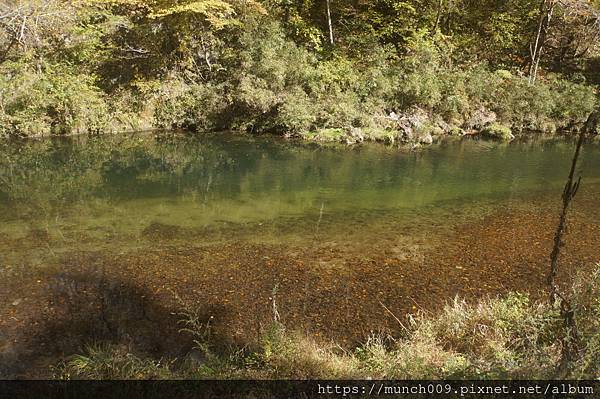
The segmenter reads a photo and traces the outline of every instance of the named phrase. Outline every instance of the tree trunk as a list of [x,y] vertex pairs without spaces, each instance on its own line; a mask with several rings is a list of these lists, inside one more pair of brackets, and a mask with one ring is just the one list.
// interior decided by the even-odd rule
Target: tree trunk
[[454,8],[454,4],[453,0],[448,0],[446,6],[445,24],[445,34],[450,35],[452,30],[452,15]]
[[334,37],[332,23],[330,5],[330,0],[326,0],[327,10],[327,16],[328,22],[329,34],[330,44],[333,45],[334,45]]
[[438,8],[436,17],[433,29],[432,30],[432,36],[433,36],[437,33],[438,27],[439,27],[442,15],[443,0],[439,0],[438,3]]
[[531,57],[530,61],[529,82],[530,84],[534,84],[537,77],[541,56],[546,39],[550,23],[554,10],[556,0],[542,0],[540,7],[540,19],[536,36],[530,47],[530,53]]

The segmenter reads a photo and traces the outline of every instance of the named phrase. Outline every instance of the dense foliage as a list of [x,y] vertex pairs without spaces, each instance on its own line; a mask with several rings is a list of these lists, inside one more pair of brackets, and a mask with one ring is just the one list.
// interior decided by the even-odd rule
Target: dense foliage
[[[518,132],[532,130],[549,132],[580,127],[596,103],[595,87],[600,81],[600,15],[597,1],[573,0],[559,2],[534,0],[499,2],[448,1],[266,0],[77,0],[10,0],[0,5],[0,135],[31,135],[126,130],[157,127],[199,130],[236,130],[301,135],[315,139],[354,142],[366,139],[430,143],[437,135],[483,132],[492,137],[509,138]],[[535,86],[526,76],[538,60],[541,65]],[[540,48],[537,58],[531,51]]]

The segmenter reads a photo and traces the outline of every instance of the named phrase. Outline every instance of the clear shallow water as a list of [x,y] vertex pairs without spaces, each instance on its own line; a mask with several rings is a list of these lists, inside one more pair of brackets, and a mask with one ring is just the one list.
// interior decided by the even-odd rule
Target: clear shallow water
[[[372,144],[352,148],[227,135],[192,137],[143,135],[88,137],[0,144],[0,298],[0,332],[0,377],[34,369],[47,379],[47,366],[93,342],[125,343],[159,358],[183,357],[191,347],[190,338],[179,333],[182,302],[202,315],[220,341],[244,345],[257,339],[272,319],[272,296],[275,289],[282,322],[290,328],[351,347],[376,331],[398,332],[397,321],[382,309],[381,303],[398,315],[414,312],[420,307],[434,311],[452,297],[472,298],[515,291],[535,294],[543,290],[562,191],[575,143],[560,140],[496,143],[468,140],[442,143],[414,152]],[[569,216],[569,231],[561,260],[562,276],[600,260],[600,145],[587,145],[582,155],[583,184]]]
[[[375,145],[366,145],[354,148],[297,143],[277,139],[222,135],[194,137],[140,134],[127,136],[81,137],[5,144],[1,149],[0,178],[0,237],[4,237],[5,247],[4,256],[21,257],[57,256],[61,251],[106,249],[119,250],[151,244],[157,234],[143,235],[149,229],[167,229],[166,237],[197,244],[200,233],[203,242],[237,239],[310,245],[319,233],[333,240],[360,239],[373,242],[380,235],[411,228],[423,235],[511,204],[524,205],[533,198],[559,197],[570,165],[574,142],[562,140],[498,143],[470,140],[448,142],[411,152]],[[582,167],[586,192],[598,192],[600,177],[600,146],[590,144],[584,149]],[[19,250],[13,243],[20,240],[23,247]]]

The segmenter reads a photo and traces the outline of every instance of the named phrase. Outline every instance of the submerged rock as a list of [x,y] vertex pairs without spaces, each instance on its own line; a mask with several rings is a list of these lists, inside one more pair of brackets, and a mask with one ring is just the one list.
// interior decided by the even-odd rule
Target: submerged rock
[[50,241],[50,236],[47,230],[43,229],[33,228],[28,232],[28,237],[31,241],[39,243],[46,243]]

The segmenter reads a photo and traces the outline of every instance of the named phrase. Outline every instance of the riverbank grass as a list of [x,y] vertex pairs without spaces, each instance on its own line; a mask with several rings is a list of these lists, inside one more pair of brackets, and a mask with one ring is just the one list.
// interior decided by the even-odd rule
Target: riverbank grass
[[[577,277],[570,292],[580,336],[578,356],[565,367],[561,363],[561,345],[567,337],[558,310],[543,302],[533,302],[526,294],[512,293],[504,297],[483,299],[475,304],[456,298],[436,314],[422,312],[407,316],[399,325],[396,336],[373,335],[362,345],[353,349],[344,349],[334,343],[324,344],[304,335],[294,332],[276,321],[258,342],[248,347],[224,353],[213,353],[208,342],[197,342],[200,356],[191,356],[182,360],[165,361],[135,356],[120,346],[89,347],[84,354],[72,357],[57,368],[61,378],[142,378],[243,379],[513,379],[565,378],[592,379],[600,377],[600,263],[593,273]],[[208,337],[204,325],[196,336]]]

